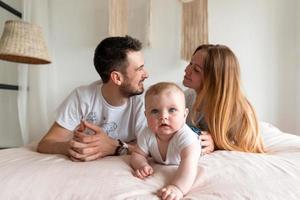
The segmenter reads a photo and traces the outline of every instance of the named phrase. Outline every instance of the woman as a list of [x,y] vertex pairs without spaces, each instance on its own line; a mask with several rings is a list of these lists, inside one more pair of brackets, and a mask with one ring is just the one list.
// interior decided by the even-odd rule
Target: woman
[[[191,112],[188,118],[188,123],[193,125],[200,129],[210,133],[200,137],[206,142],[208,146],[205,153],[213,151],[215,145],[216,149],[225,150],[231,150],[256,153],[263,153],[264,151],[261,135],[259,134],[258,121],[254,109],[241,91],[240,80],[240,70],[237,58],[234,54],[228,47],[221,45],[201,45],[195,50],[190,63],[186,68],[183,82],[184,86],[193,89],[186,92],[186,99]],[[214,146],[212,142],[209,138],[210,136],[214,142]]]

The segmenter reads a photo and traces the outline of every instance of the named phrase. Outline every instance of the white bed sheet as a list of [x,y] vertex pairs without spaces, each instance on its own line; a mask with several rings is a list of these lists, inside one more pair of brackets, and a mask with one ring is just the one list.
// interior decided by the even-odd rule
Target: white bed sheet
[[[4,150],[0,150],[0,199],[26,199],[30,200],[49,199],[76,199],[80,200],[109,199],[159,199],[154,193],[170,180],[176,170],[176,166],[165,166],[154,164],[155,174],[143,181],[132,176],[129,164],[129,156],[113,157],[108,157],[97,161],[80,163],[70,161],[67,157],[60,155],[49,155],[37,153],[34,147],[24,147]],[[262,123],[261,127],[268,154],[254,154],[237,152],[217,151],[200,159],[197,178],[191,190],[183,199],[195,199],[214,200],[225,199],[232,200],[249,199],[258,200],[275,199],[300,200],[300,137],[282,132],[270,124]]]

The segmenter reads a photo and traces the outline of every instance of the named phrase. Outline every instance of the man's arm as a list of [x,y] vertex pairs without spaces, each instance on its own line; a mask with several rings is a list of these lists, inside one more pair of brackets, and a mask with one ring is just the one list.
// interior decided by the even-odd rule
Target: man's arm
[[70,144],[69,142],[72,137],[72,132],[62,127],[57,123],[55,122],[49,130],[48,132],[42,139],[39,143],[37,149],[37,151],[41,153],[54,154],[61,154],[69,156],[69,152]]
[[[113,155],[118,145],[118,141],[108,137],[106,133],[102,131],[102,129],[95,125],[83,122],[78,129],[74,131],[74,137],[72,131],[65,129],[55,122],[50,129],[43,139],[39,142],[37,151],[41,153],[58,154],[63,154],[71,157],[72,161],[89,161],[104,157],[109,155]],[[90,129],[96,133],[93,135],[88,135],[83,132],[85,127]],[[130,144],[130,149],[134,148]]]

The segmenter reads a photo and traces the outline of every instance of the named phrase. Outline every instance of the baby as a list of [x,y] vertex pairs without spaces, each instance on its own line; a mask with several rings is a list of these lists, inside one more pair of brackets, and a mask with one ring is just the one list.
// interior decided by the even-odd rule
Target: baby
[[153,168],[148,163],[147,157],[150,156],[157,162],[166,165],[179,165],[175,175],[171,182],[158,191],[158,196],[162,199],[180,199],[189,191],[194,181],[197,174],[197,165],[201,150],[200,142],[197,136],[185,123],[188,112],[188,110],[185,106],[185,98],[182,89],[173,83],[162,82],[151,86],[147,91],[145,95],[145,114],[147,119],[148,127],[137,137],[137,146],[132,154],[130,162],[134,170],[134,175],[139,178],[143,179],[154,173],[153,172]]

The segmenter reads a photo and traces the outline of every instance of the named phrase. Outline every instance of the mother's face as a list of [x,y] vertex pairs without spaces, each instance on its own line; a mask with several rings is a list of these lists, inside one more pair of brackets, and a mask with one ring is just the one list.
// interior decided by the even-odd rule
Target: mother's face
[[204,58],[205,54],[203,51],[199,50],[192,56],[192,57],[191,61],[187,67],[186,66],[185,73],[183,83],[184,86],[195,90],[198,91],[202,88],[204,72],[203,70],[204,64]]

